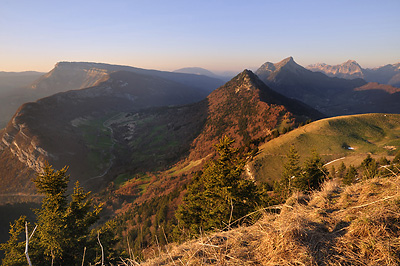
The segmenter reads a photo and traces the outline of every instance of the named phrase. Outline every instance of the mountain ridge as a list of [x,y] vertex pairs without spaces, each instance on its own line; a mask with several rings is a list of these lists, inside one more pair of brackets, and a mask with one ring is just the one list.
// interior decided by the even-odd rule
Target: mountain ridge
[[330,65],[323,63],[312,64],[307,66],[307,69],[311,70],[315,72],[320,72],[325,74],[331,77],[337,77],[344,78],[348,79],[361,78],[369,82],[374,82],[391,85],[396,87],[400,87],[400,63],[392,64],[388,64],[383,66],[372,68],[363,68],[354,60],[349,60],[341,64],[335,65]]

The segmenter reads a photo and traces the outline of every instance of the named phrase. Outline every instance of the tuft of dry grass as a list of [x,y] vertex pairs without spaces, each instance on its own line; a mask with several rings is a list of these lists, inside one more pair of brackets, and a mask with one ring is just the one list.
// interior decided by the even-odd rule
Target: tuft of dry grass
[[158,256],[141,263],[140,265],[291,265],[400,265],[400,196],[398,188],[400,187],[400,177],[373,179],[342,188],[336,180],[327,181],[321,190],[308,195],[296,193],[283,205],[277,206],[281,209],[280,213],[271,213],[264,211],[263,218],[253,225],[246,227],[241,227],[225,232],[206,234],[195,240],[189,241],[180,245],[171,244]]

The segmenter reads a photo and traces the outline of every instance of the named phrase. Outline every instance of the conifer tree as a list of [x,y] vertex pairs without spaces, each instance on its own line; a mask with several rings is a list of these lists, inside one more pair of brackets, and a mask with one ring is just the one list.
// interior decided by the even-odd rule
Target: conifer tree
[[354,166],[350,165],[348,168],[346,173],[343,178],[343,184],[348,185],[352,184],[356,180],[357,176],[357,170]]
[[366,179],[374,178],[376,175],[378,170],[378,166],[376,160],[372,158],[370,154],[368,154],[361,164],[361,166],[363,170],[363,177]]
[[24,254],[25,244],[25,240],[24,238],[26,217],[22,215],[19,219],[15,220],[15,222],[10,225],[10,229],[9,231],[10,235],[9,240],[5,243],[0,245],[0,249],[5,251],[5,256],[2,261],[2,265],[6,266],[10,265],[19,266],[26,266],[27,262],[26,258]]
[[242,175],[246,163],[248,159],[247,154],[242,154],[236,149],[232,147],[234,140],[224,136],[216,146],[219,157],[209,162],[204,166],[203,171],[196,174],[192,183],[188,188],[188,191],[184,198],[183,203],[179,208],[177,212],[177,218],[180,224],[192,233],[198,233],[202,230],[219,229],[226,227],[230,222],[242,217],[255,209],[260,200],[257,188],[253,181],[244,178]]
[[346,165],[342,162],[338,170],[337,177],[340,178],[344,178],[344,177],[346,173]]
[[[95,258],[96,255],[95,248],[96,239],[90,231],[90,227],[99,219],[100,205],[94,205],[89,198],[89,193],[84,192],[77,181],[73,194],[71,196],[72,200],[68,203],[67,189],[69,180],[69,176],[66,173],[68,168],[65,167],[58,171],[54,170],[51,166],[46,164],[42,172],[37,174],[37,177],[33,180],[36,186],[38,192],[44,195],[42,202],[41,209],[35,210],[36,218],[37,228],[29,244],[29,254],[34,265],[76,265],[82,261],[84,248],[87,247],[86,257],[88,261]],[[10,239],[6,244],[1,245],[1,249],[5,251],[5,258],[2,265],[26,265],[23,247],[25,243],[25,238],[20,236],[26,232],[23,223],[27,219],[21,216],[12,226],[10,232]]]
[[37,234],[37,238],[40,239],[38,243],[39,248],[43,251],[44,255],[48,258],[50,257],[52,261],[57,258],[61,257],[64,251],[64,245],[65,233],[64,229],[65,223],[64,216],[67,205],[67,199],[66,192],[69,180],[69,176],[66,174],[67,170],[67,166],[56,172],[50,165],[45,165],[43,172],[38,174],[35,180],[33,180],[39,193],[44,195],[42,203],[41,209],[34,211],[36,212],[38,227]]
[[306,160],[302,169],[301,177],[295,179],[293,183],[295,187],[301,191],[309,191],[313,190],[318,189],[325,179],[327,175],[327,170],[324,165],[320,156],[317,152],[313,151],[310,157]]
[[282,177],[280,181],[279,188],[280,193],[284,199],[288,198],[291,194],[293,189],[294,184],[293,182],[300,177],[301,173],[301,168],[299,164],[300,158],[300,157],[297,151],[293,145],[292,145],[289,150],[288,154],[286,156],[286,161],[284,165],[283,164],[284,171],[283,169]]

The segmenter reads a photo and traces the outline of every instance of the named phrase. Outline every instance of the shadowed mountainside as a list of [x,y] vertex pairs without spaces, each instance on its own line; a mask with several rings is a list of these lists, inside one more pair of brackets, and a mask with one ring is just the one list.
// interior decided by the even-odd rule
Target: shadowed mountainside
[[95,177],[100,178],[106,174],[113,159],[112,150],[114,146],[111,129],[107,125],[106,121],[117,113],[143,109],[154,106],[180,105],[198,101],[205,96],[204,91],[162,78],[123,71],[110,73],[107,79],[96,86],[90,88],[65,92],[41,99],[36,102],[24,104],[19,109],[5,129],[0,132],[1,141],[0,152],[0,164],[15,166],[14,171],[7,171],[6,167],[2,167],[2,192],[11,192],[20,191],[21,186],[32,188],[28,181],[33,176],[33,172],[40,170],[45,161],[49,161],[56,169],[69,164],[71,176],[82,181]]
[[[331,116],[378,112],[399,113],[400,107],[399,103],[400,99],[400,93],[390,93],[387,91],[396,91],[397,89],[387,84],[383,89],[381,85],[374,83],[369,83],[359,78],[349,80],[335,77],[329,77],[322,73],[318,72],[313,72],[297,64],[291,56],[278,63],[272,63],[268,62],[262,65],[255,73],[270,87],[288,97],[297,99],[305,103],[327,115]],[[364,89],[367,85],[368,90]]]

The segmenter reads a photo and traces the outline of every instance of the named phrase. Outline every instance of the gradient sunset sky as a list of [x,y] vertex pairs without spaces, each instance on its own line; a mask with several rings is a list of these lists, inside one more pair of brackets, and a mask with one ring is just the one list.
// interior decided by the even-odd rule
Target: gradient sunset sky
[[238,1],[204,0],[200,1],[182,0],[145,1],[127,0],[70,0],[66,1],[28,0],[0,0],[0,71],[18,71],[33,70],[47,72],[59,61],[84,61],[109,63],[164,70],[173,70],[184,67],[202,67],[214,71],[240,71],[246,68],[255,69],[266,61],[277,62],[289,56],[293,56],[296,62],[304,66],[319,62],[338,64],[353,58],[364,67],[375,67],[387,64],[400,62],[400,0],[318,0],[313,1],[301,0],[244,0]]

